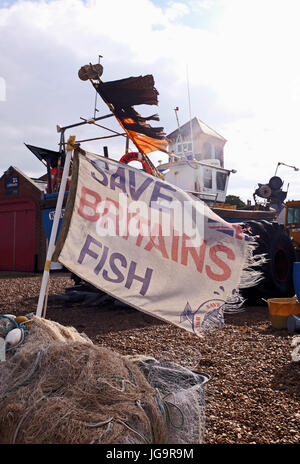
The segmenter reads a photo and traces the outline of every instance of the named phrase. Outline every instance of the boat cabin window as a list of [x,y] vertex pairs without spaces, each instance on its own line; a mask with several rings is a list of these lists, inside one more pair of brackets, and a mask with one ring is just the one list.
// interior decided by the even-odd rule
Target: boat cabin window
[[287,224],[298,223],[300,223],[300,206],[297,206],[293,207],[288,207]]
[[176,146],[176,154],[181,154],[181,155],[185,154],[192,153],[192,143],[190,142],[186,142],[182,143],[178,143]]
[[186,142],[188,143],[183,143],[183,151],[186,152],[192,152],[192,143],[190,142]]
[[227,173],[226,172],[218,171],[217,170],[216,177],[217,190],[224,191],[226,186]]
[[185,154],[189,152],[192,152],[192,143],[190,142],[185,142],[183,143],[177,144],[176,148],[177,152],[177,154]]
[[203,181],[204,187],[210,189],[212,188],[212,170],[208,168],[204,168]]

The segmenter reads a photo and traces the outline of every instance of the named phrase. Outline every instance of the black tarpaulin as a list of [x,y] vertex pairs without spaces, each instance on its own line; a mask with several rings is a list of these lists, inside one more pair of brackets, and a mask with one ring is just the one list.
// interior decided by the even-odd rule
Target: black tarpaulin
[[166,151],[168,143],[162,127],[153,127],[145,122],[151,120],[160,121],[157,113],[147,117],[143,117],[132,107],[135,105],[158,105],[158,92],[154,86],[154,79],[152,75],[145,75],[147,76],[131,77],[114,81],[93,83],[96,90],[104,101],[111,106],[112,111],[128,135],[142,153],[146,154],[156,150]]
[[98,92],[104,100],[118,107],[131,106],[143,104],[154,105],[158,105],[158,98],[157,100],[158,92],[154,86],[154,79],[152,75],[145,75],[147,76],[131,77],[115,81],[101,82],[96,86]]
[[150,137],[157,139],[164,139],[166,134],[163,131],[163,127],[151,127],[150,125],[141,123],[127,123],[123,122],[123,124],[124,128],[130,131],[132,131],[144,134]]
[[152,120],[159,121],[159,116],[158,114],[154,114],[146,117],[142,117],[134,108],[130,107],[119,107],[115,104],[114,108],[116,116],[120,119],[125,119],[130,118],[137,122],[143,122]]
[[54,151],[40,147],[29,145],[25,143],[25,146],[41,161],[45,161],[51,168],[56,167],[58,163],[58,159],[61,157],[62,158],[61,163],[62,167],[64,164],[65,154],[63,151],[62,153]]

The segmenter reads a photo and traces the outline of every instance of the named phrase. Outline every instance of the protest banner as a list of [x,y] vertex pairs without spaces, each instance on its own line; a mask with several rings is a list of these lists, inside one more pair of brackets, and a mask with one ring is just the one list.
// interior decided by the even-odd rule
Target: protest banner
[[206,204],[175,186],[142,171],[96,154],[79,149],[75,149],[71,188],[54,257],[69,270],[96,287],[141,311],[185,329],[198,335],[212,323],[221,326],[223,322],[223,309],[227,298],[233,295],[242,286],[253,286],[260,274],[246,269],[251,261],[252,243],[249,236],[243,233],[240,225],[228,223],[215,214]]

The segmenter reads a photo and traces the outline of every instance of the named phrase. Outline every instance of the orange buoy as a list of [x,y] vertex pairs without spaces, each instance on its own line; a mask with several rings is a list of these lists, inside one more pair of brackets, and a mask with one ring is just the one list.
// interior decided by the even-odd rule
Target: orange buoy
[[144,171],[150,174],[152,174],[151,168],[150,167],[141,154],[137,152],[129,152],[127,153],[121,157],[120,162],[127,164],[133,161],[137,161],[141,163]]

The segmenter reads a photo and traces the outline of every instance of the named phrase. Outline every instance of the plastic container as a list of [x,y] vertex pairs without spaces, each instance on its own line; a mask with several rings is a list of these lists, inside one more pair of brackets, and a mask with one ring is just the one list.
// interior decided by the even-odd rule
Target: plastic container
[[273,327],[277,329],[287,329],[287,318],[291,315],[300,315],[300,304],[297,300],[297,296],[290,298],[273,298],[267,300],[269,312],[270,319]]
[[296,315],[289,315],[287,319],[287,329],[289,333],[293,333],[297,331],[300,331],[300,317]]
[[300,300],[300,262],[294,262],[293,265],[293,280],[295,292],[299,302]]

